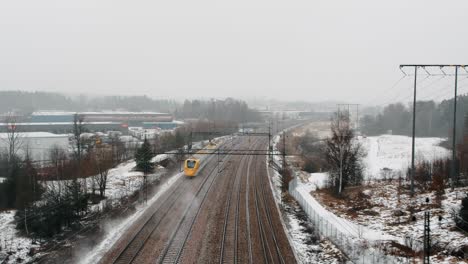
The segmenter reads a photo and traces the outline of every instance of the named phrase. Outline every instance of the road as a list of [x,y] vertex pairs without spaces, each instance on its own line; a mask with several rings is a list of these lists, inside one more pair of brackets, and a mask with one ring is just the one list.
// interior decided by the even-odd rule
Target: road
[[[295,263],[296,261],[281,222],[268,180],[265,156],[243,155],[203,155],[206,164],[197,176],[193,178],[182,177],[153,204],[149,208],[139,220],[135,222],[103,257],[99,263]],[[267,149],[268,139],[250,137],[237,137],[220,147],[228,149]]]

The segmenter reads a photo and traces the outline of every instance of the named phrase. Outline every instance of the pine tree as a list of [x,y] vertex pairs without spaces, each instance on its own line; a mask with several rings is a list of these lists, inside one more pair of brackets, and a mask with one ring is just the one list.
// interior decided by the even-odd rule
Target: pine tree
[[175,135],[175,146],[176,148],[180,148],[184,146],[185,142],[184,137],[181,131],[180,130],[176,130]]
[[152,150],[151,146],[146,138],[145,138],[143,143],[140,148],[136,151],[135,157],[137,170],[143,172],[145,175],[153,171],[154,165],[151,161],[152,157],[151,148]]
[[468,193],[462,200],[462,204],[461,208],[459,212],[459,216],[456,220],[456,223],[458,227],[466,231],[468,231]]

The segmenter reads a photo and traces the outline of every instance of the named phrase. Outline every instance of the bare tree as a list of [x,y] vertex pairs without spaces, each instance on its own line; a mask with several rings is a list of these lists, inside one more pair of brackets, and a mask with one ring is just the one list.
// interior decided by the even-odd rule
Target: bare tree
[[52,167],[52,175],[53,175],[55,180],[57,180],[52,184],[54,184],[58,195],[58,199],[61,199],[62,193],[62,191],[64,188],[63,180],[65,179],[64,170],[65,172],[65,166],[67,166],[69,161],[68,156],[65,150],[60,147],[56,145],[53,145],[49,151],[49,157]]
[[[85,132],[84,117],[83,115],[79,115],[77,112],[74,116],[73,129],[73,137],[75,146],[74,147],[74,156],[77,163],[77,176],[74,180],[75,184],[77,184],[77,178],[81,178],[82,176],[82,161],[83,157],[84,141],[83,137],[81,135]],[[87,190],[87,184],[86,179],[85,177],[84,188],[86,194]]]
[[76,113],[74,116],[73,132],[73,136],[75,143],[74,150],[75,158],[80,162],[82,158],[83,154],[84,142],[83,137],[82,139],[81,134],[85,132],[84,117],[83,115],[80,115]]
[[21,134],[19,131],[17,124],[17,120],[16,116],[12,113],[10,113],[5,117],[4,122],[6,124],[8,129],[6,135],[6,139],[2,139],[6,141],[7,149],[7,156],[8,162],[11,162],[13,158],[17,156],[17,152],[21,147],[22,143]]
[[95,166],[97,174],[94,176],[94,180],[95,180],[99,189],[100,196],[103,197],[105,196],[105,192],[106,188],[109,169],[113,168],[113,160],[112,158],[113,154],[111,149],[103,148],[99,148],[96,150],[95,157]]
[[159,135],[156,135],[152,141],[153,152],[156,153],[157,153],[162,150],[162,148],[161,139]]
[[125,146],[124,142],[121,141],[118,135],[114,135],[109,137],[110,141],[112,156],[113,166],[115,166],[121,162],[128,156],[127,149]]
[[363,155],[361,145],[353,139],[355,139],[354,133],[350,126],[349,117],[346,113],[335,113],[334,119],[332,120],[331,127],[332,136],[326,139],[325,156],[330,169],[330,182],[337,194],[341,195],[343,190],[346,185],[353,185],[360,184],[363,177],[361,159]]

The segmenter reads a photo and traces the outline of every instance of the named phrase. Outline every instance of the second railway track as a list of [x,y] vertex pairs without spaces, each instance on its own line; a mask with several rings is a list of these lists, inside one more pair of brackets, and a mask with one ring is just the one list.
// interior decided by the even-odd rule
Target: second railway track
[[[277,211],[269,207],[275,206],[271,191],[265,185],[269,186],[264,159],[260,156],[247,155],[243,156],[222,156],[220,164],[214,154],[208,158],[202,174],[190,179],[182,178],[152,205],[152,213],[137,221],[100,263],[221,263],[294,263],[295,259],[281,225]],[[265,146],[266,140],[255,138],[241,141],[235,148],[261,149]],[[221,166],[225,169],[217,171]]]

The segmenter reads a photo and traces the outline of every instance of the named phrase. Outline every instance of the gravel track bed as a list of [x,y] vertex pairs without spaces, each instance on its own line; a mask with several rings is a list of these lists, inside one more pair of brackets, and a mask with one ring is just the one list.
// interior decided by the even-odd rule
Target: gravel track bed
[[[115,244],[111,251],[102,259],[101,263],[113,263],[132,239],[139,240],[140,236],[136,237],[140,230],[146,229],[144,239],[137,255],[128,262],[139,263],[148,263],[163,262],[164,252],[169,252],[167,260],[172,263],[175,259],[182,263],[296,263],[295,258],[280,219],[269,183],[263,156],[225,156],[219,174],[217,166],[218,161],[216,155],[211,155],[205,167],[198,176],[189,179],[184,176],[176,182],[173,187],[161,196],[140,219],[133,224],[125,234]],[[266,149],[267,140],[257,138],[250,140],[243,138],[234,146],[239,149]],[[145,226],[146,222],[150,227]]]
[[237,165],[242,156],[232,156],[228,163],[226,163],[219,177],[217,184],[209,194],[207,199],[195,224],[194,225],[186,246],[183,252],[183,257],[181,263],[208,263],[219,262],[220,250],[220,246],[222,243],[223,224],[228,201],[229,201],[230,193],[221,190],[232,190],[234,182],[235,176],[238,170]]

